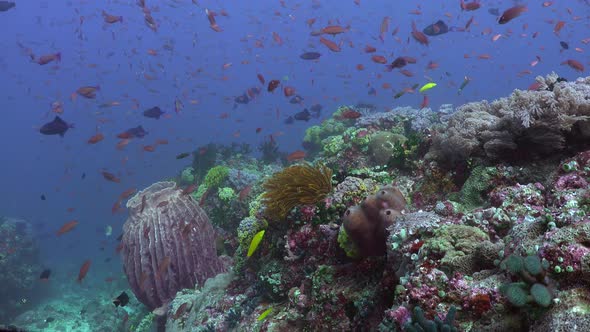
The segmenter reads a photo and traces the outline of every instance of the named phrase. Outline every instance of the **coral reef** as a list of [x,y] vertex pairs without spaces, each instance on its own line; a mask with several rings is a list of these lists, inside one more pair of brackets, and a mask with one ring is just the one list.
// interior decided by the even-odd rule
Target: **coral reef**
[[[569,321],[583,328],[590,325],[588,306],[590,295],[590,151],[583,151],[590,138],[584,133],[589,102],[581,97],[590,87],[590,78],[567,83],[552,76],[540,80],[539,91],[517,91],[509,98],[460,106],[456,112],[447,104],[442,111],[399,109],[380,113],[368,105],[342,106],[327,122],[308,130],[305,143],[310,158],[338,171],[320,174],[309,164],[292,166],[282,170],[241,157],[215,161],[231,170],[214,194],[203,193],[203,207],[215,214],[216,209],[233,212],[232,223],[222,223],[225,250],[234,256],[233,277],[222,275],[209,280],[203,288],[181,290],[168,308],[167,327],[174,331],[332,331],[566,331]],[[246,255],[253,236],[264,229],[264,238],[253,256]],[[229,187],[239,196],[240,186],[251,187],[245,202],[230,194]],[[310,173],[298,180],[300,173],[289,176],[295,167],[307,167]],[[319,181],[312,191],[302,190]],[[248,181],[242,182],[240,174],[248,174]],[[401,135],[407,139],[389,144]],[[209,286],[220,281],[220,287]]]
[[224,264],[217,256],[215,248],[215,233],[206,214],[189,195],[183,195],[173,182],[158,182],[139,192],[128,201],[129,217],[123,226],[122,251],[124,269],[132,289],[137,298],[149,308],[154,309],[170,301],[179,289],[193,287],[197,284],[203,284],[206,279],[226,270]]

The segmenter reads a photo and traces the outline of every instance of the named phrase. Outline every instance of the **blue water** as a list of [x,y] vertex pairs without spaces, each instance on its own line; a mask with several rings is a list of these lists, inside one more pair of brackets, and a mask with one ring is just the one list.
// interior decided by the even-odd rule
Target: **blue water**
[[[74,279],[78,267],[86,258],[98,262],[115,254],[114,250],[126,213],[111,214],[111,207],[121,192],[129,188],[141,189],[165,177],[174,176],[190,163],[190,158],[176,161],[175,156],[211,142],[223,143],[246,142],[255,147],[272,133],[285,153],[300,149],[305,129],[328,117],[338,106],[366,102],[385,110],[398,106],[419,107],[423,96],[415,92],[393,100],[393,95],[404,88],[432,80],[439,85],[427,93],[433,110],[446,103],[457,104],[506,96],[515,88],[526,89],[537,76],[555,71],[569,80],[586,75],[560,63],[573,58],[590,68],[590,47],[581,41],[590,37],[590,5],[584,1],[555,1],[547,8],[538,1],[481,1],[481,9],[461,12],[459,1],[414,1],[362,0],[358,6],[353,0],[311,1],[246,1],[146,1],[159,27],[156,33],[146,26],[141,8],[133,1],[46,1],[18,1],[16,8],[1,13],[0,62],[2,82],[2,118],[0,122],[2,160],[0,210],[2,215],[24,218],[32,222],[40,237],[44,261],[50,266],[68,262],[76,266],[71,275]],[[452,27],[463,27],[472,16],[474,20],[469,30],[430,37],[430,46],[419,45],[410,35],[412,20],[421,29],[441,18]],[[373,45],[390,62],[398,56],[415,56],[419,63],[405,67],[415,76],[406,78],[396,70],[387,73],[383,64],[373,63],[364,46]],[[76,126],[62,137],[41,135],[38,128],[52,119],[51,102],[64,102],[63,120]],[[296,88],[298,94],[305,98],[303,106],[290,104],[279,89],[270,94],[257,80],[257,73]],[[331,52],[310,32],[334,24],[351,27],[349,31],[334,37],[324,36],[341,44],[342,52]],[[325,107],[320,118],[288,125],[283,120],[315,102]],[[134,139],[122,152],[115,148],[118,133],[141,124],[149,133],[144,139]],[[528,4],[528,11],[503,26],[487,10],[498,7],[500,13],[518,3]],[[18,44],[30,49],[36,56],[61,52],[62,61],[42,66],[31,61]],[[234,105],[233,99],[253,87],[263,88],[263,93],[247,105]],[[70,98],[79,86],[100,85],[96,99]],[[108,264],[96,264],[92,273],[106,275],[122,272],[117,257]],[[58,238],[54,234],[64,222],[74,219],[81,222],[74,231]],[[211,30],[204,8],[230,15],[215,17],[223,32]],[[145,118],[141,113],[152,106],[160,106],[168,116],[159,120]],[[100,11],[123,16],[123,23],[105,24]],[[319,51],[322,55],[318,62],[299,59],[303,51]],[[99,172],[104,169],[121,177],[121,184],[107,182]],[[379,26],[386,15],[392,19],[382,42],[379,38]],[[153,153],[141,149],[159,139],[168,139],[169,145],[159,145]],[[98,129],[106,138],[93,146],[86,142]],[[173,108],[176,96],[185,104],[181,114],[176,114]],[[457,91],[465,76],[472,79],[460,96]],[[557,21],[566,22],[559,34],[553,33]],[[100,104],[117,101],[121,105],[100,109]],[[113,235],[106,238],[103,228],[112,224]],[[440,64],[438,69],[426,70],[429,60]],[[273,31],[282,38],[282,46],[273,40]],[[310,29],[305,22],[312,17],[317,19]],[[563,50],[559,41],[568,42],[569,50]],[[133,97],[139,101],[139,109],[133,109]],[[367,94],[372,86],[378,91],[375,96]],[[538,55],[541,60],[535,67],[530,65]],[[155,80],[145,80],[144,73],[154,76]],[[156,56],[148,54],[149,48],[158,51]],[[163,48],[164,44],[173,45],[172,51]],[[366,69],[358,71],[356,65],[363,64]],[[491,59],[477,59],[486,53]],[[221,113],[228,113],[230,118],[222,119]],[[502,34],[495,43],[491,37]],[[390,33],[400,27],[395,37]],[[518,74],[529,69],[531,74]],[[264,47],[255,47],[258,40]]]

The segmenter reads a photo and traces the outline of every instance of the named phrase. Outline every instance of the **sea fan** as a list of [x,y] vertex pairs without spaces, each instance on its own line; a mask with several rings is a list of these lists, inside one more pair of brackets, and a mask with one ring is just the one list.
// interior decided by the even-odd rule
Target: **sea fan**
[[332,189],[332,170],[324,165],[313,166],[309,164],[301,164],[288,167],[283,170],[272,175],[263,185],[265,192],[263,195],[263,202],[266,207],[266,215],[274,219],[284,219],[292,208],[298,205],[315,204],[322,200]]

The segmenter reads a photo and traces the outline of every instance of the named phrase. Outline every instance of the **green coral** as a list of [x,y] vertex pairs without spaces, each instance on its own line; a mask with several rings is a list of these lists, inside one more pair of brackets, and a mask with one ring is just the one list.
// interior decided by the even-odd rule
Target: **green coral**
[[325,121],[319,126],[317,125],[311,127],[306,130],[305,135],[303,141],[313,146],[321,147],[321,141],[329,136],[338,135],[342,134],[345,131],[346,127],[342,122],[334,119],[329,119]]
[[346,147],[345,141],[341,135],[336,135],[334,136],[330,136],[323,140],[322,139],[323,152],[324,152],[326,156],[335,156],[341,151],[345,149]]
[[235,189],[233,189],[229,187],[223,187],[218,190],[218,196],[223,202],[228,203],[235,199],[237,196],[234,190]]
[[195,181],[194,170],[192,167],[187,167],[189,168],[185,168],[181,173],[181,183],[192,183]]
[[200,201],[203,195],[207,192],[208,188],[205,184],[200,184],[197,189],[191,193],[191,197],[196,201]]
[[373,134],[370,139],[369,145],[369,150],[371,159],[376,163],[380,165],[384,165],[388,163],[394,154],[394,153],[398,147],[403,145],[407,139],[406,137],[402,135],[384,131],[380,131]]
[[475,254],[477,246],[484,241],[489,240],[488,235],[478,228],[470,226],[452,224],[443,226],[434,230],[434,236],[425,242],[423,248],[428,251],[442,256],[440,261],[442,267],[453,272],[458,271],[462,273],[473,273],[477,261]]
[[508,271],[512,275],[521,277],[522,281],[509,283],[501,286],[500,290],[511,304],[517,307],[523,308],[530,304],[535,304],[543,308],[548,308],[551,304],[553,299],[553,295],[547,283],[550,281],[546,277],[545,267],[537,255],[532,255],[523,257],[512,254],[502,263],[501,267]]
[[153,319],[154,321],[155,315],[153,312],[149,312],[151,313],[146,314],[140,322],[135,328],[131,327],[129,331],[138,332],[146,332],[151,330]]
[[444,320],[440,320],[437,316],[432,320],[427,319],[422,308],[415,306],[412,312],[412,321],[405,324],[404,329],[407,332],[421,332],[419,331],[434,332],[440,331],[449,332],[454,332],[458,331],[457,327],[453,326],[457,308],[455,306],[451,306]]
[[497,169],[493,167],[476,166],[472,171],[469,177],[463,186],[458,196],[453,197],[453,199],[458,199],[466,209],[471,209],[482,206],[484,202],[483,194],[492,188],[492,181],[497,173]]
[[225,166],[218,165],[210,169],[206,175],[204,180],[204,184],[209,188],[217,188],[225,181],[229,174],[229,168]]
[[359,257],[359,253],[358,248],[351,240],[348,235],[344,227],[340,227],[337,240],[338,240],[339,245],[345,252],[347,256],[351,258],[355,258]]

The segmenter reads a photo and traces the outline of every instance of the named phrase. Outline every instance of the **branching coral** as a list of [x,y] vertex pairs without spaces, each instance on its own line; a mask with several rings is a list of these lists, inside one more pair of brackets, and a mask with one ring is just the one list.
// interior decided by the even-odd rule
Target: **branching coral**
[[332,190],[332,170],[324,165],[319,165],[315,166],[308,164],[301,164],[288,167],[281,171],[276,173],[263,184],[265,191],[263,195],[263,202],[266,207],[265,214],[273,219],[284,219],[292,208],[299,205],[316,204],[326,197]]

